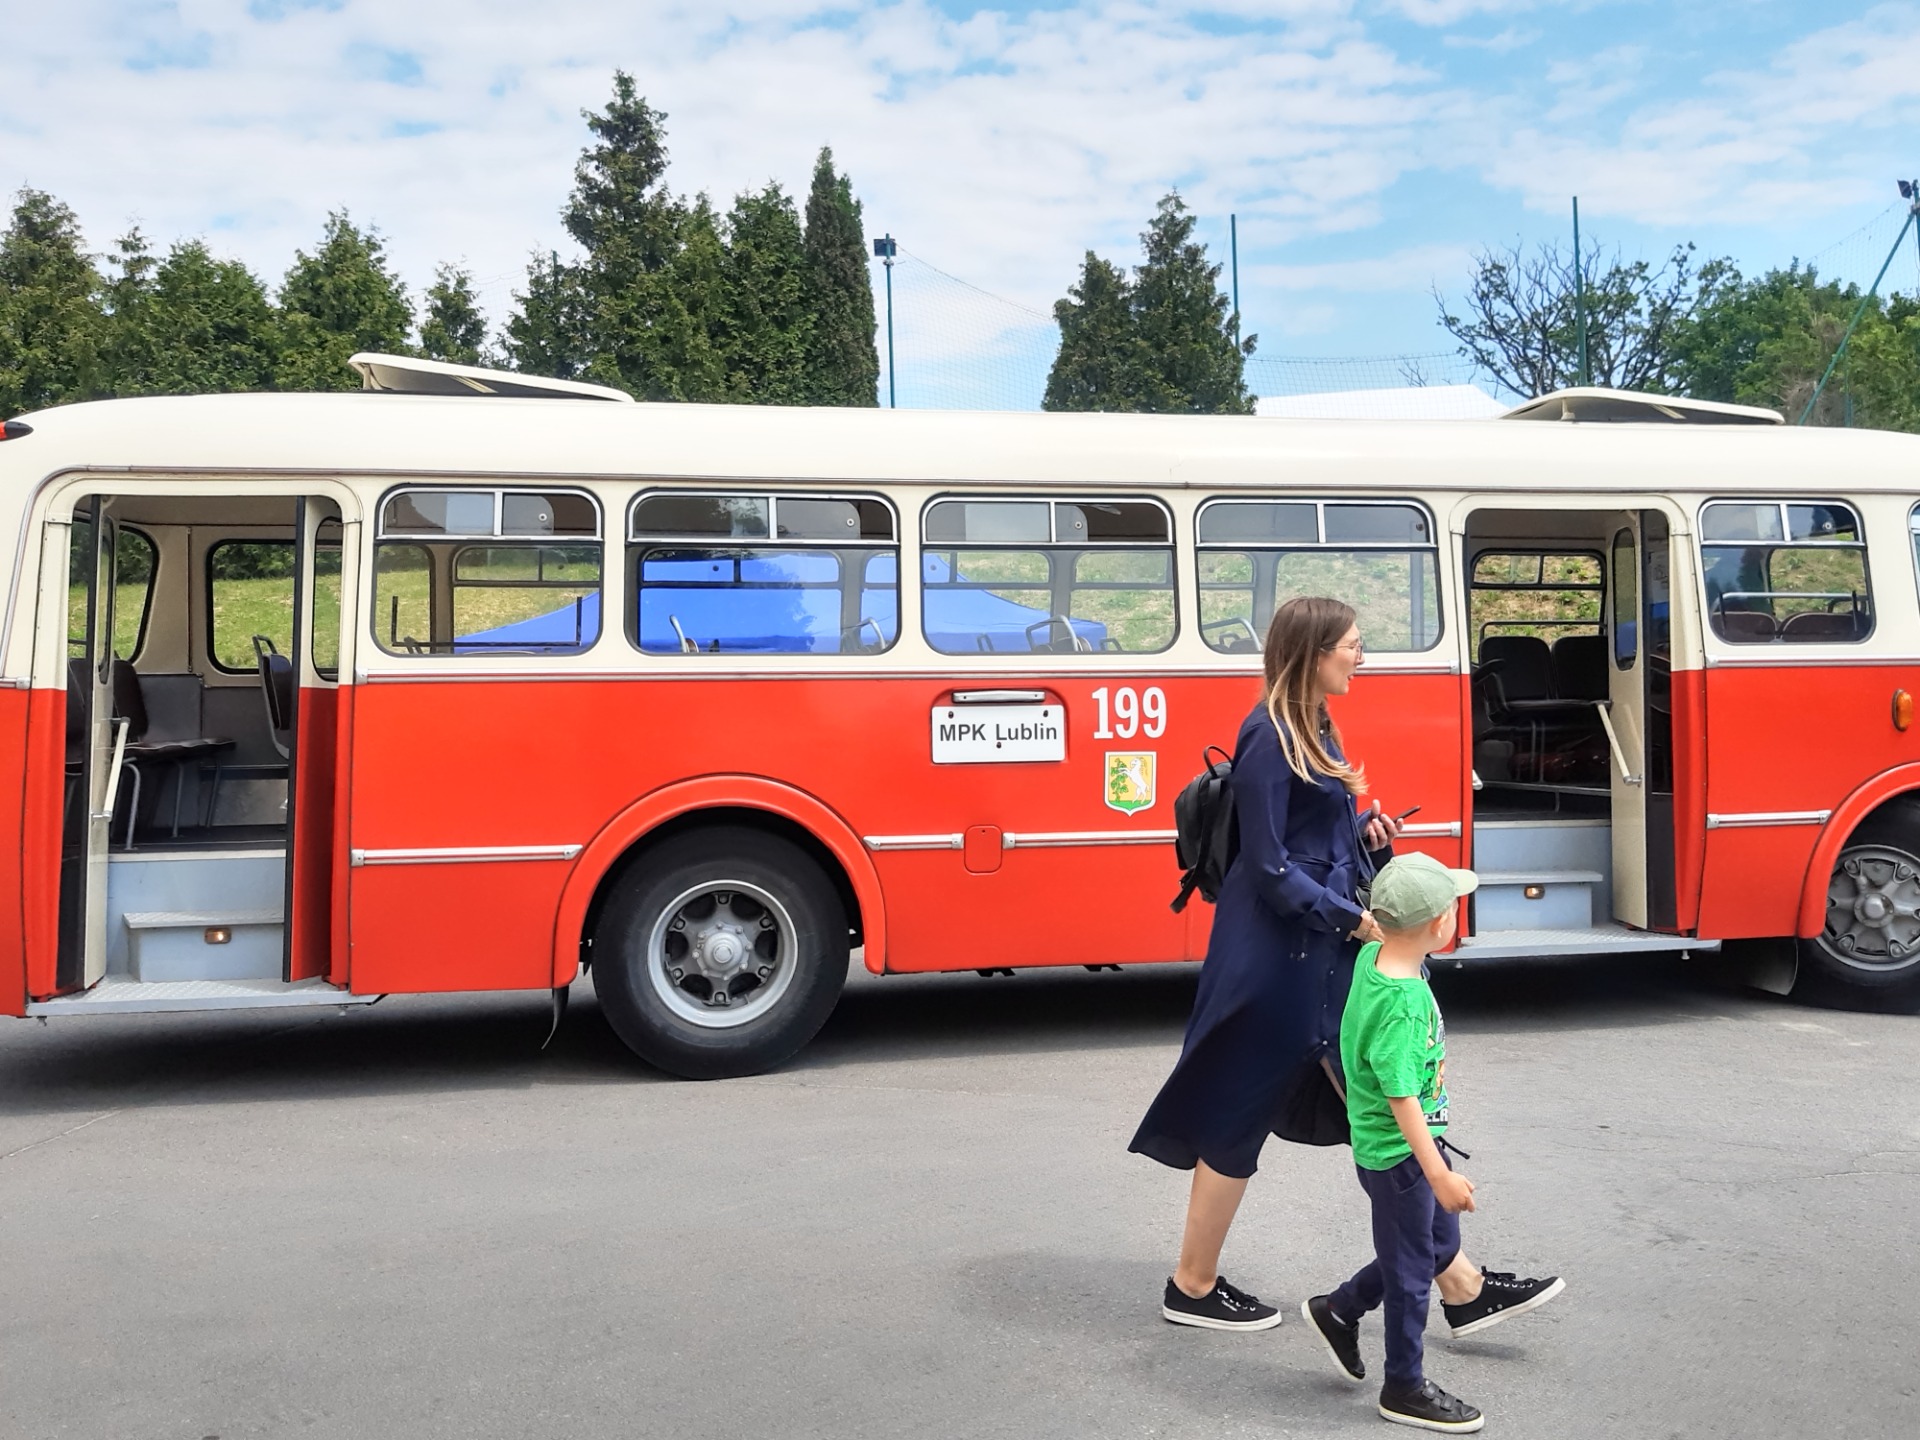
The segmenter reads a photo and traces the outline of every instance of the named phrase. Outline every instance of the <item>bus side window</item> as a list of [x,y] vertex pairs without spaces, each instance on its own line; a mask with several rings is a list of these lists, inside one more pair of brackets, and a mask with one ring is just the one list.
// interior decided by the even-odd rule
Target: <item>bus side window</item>
[[226,540],[216,543],[207,553],[209,656],[215,668],[228,673],[253,672],[257,663],[252,637],[257,634],[269,637],[282,655],[291,650],[296,548],[292,540]]
[[601,626],[602,545],[599,505],[589,494],[562,490],[414,488],[390,494],[382,504],[375,548],[373,627],[375,641],[388,653],[407,655],[563,655],[583,652],[597,642]]
[[628,532],[632,636],[642,652],[654,654],[871,654],[891,648],[899,636],[897,524],[887,502],[870,497],[697,494],[655,491],[638,496],[629,515]]
[[1330,595],[1354,606],[1370,653],[1417,652],[1433,648],[1441,634],[1434,524],[1423,507],[1407,502],[1281,501],[1222,499],[1205,502],[1197,520],[1203,637],[1212,649],[1225,653],[1258,653],[1275,610],[1288,599],[1303,595]]
[[[118,659],[136,660],[144,643],[157,558],[155,543],[145,534],[122,525],[117,532],[113,570],[114,588],[112,615],[114,624],[113,653]],[[71,562],[69,589],[69,658],[83,657],[86,647],[87,568],[92,564],[92,521],[84,515],[75,515],[70,534]]]
[[1873,617],[1863,533],[1853,508],[1837,501],[1713,501],[1703,508],[1700,528],[1702,565],[1710,623],[1717,637],[1734,644],[1836,643],[1864,641],[1873,631]]
[[1171,517],[1158,503],[1140,500],[941,500],[928,507],[923,523],[922,598],[924,635],[939,653],[1157,653],[1171,647],[1176,633]]

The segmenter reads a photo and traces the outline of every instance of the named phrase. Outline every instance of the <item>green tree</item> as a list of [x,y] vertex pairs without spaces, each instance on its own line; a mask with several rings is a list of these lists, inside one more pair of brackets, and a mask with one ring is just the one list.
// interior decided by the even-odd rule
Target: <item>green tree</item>
[[320,246],[311,255],[299,250],[280,290],[282,344],[278,367],[278,385],[288,390],[347,390],[359,385],[346,360],[357,350],[404,354],[413,319],[404,284],[390,271],[382,239],[376,230],[359,230],[344,210],[329,214]]
[[421,323],[420,350],[425,358],[467,365],[491,364],[487,343],[487,325],[473,289],[471,274],[461,267],[443,264],[436,266],[434,280],[425,293],[425,315]]
[[1245,385],[1244,360],[1256,348],[1256,335],[1236,344],[1229,297],[1218,288],[1223,266],[1208,263],[1206,247],[1192,240],[1196,219],[1175,192],[1160,200],[1155,217],[1142,238],[1146,261],[1135,272],[1131,295],[1135,332],[1149,367],[1139,409],[1156,411],[1252,414],[1255,400]]
[[1133,321],[1131,288],[1124,272],[1088,250],[1079,282],[1053,308],[1061,334],[1061,344],[1048,377],[1043,407],[1054,412],[1136,408],[1130,403],[1114,403],[1138,395],[1143,390],[1146,361]]
[[704,193],[680,215],[680,244],[663,271],[650,278],[653,302],[651,316],[653,389],[647,398],[717,403],[728,398],[727,368],[721,339],[725,322],[726,256],[718,219]]
[[1078,284],[1054,308],[1062,345],[1049,376],[1044,402],[1047,409],[1242,414],[1252,413],[1254,398],[1245,385],[1244,362],[1257,345],[1257,336],[1235,341],[1230,301],[1217,285],[1223,267],[1208,262],[1205,246],[1192,240],[1195,218],[1175,192],[1162,198],[1147,231],[1142,234],[1143,260],[1130,281],[1121,270],[1088,251]]
[[792,200],[774,183],[759,192],[740,194],[727,217],[723,294],[718,339],[726,370],[726,392],[729,399],[766,404],[802,404],[810,399],[808,353],[815,318],[810,302],[807,258],[800,218]]
[[0,237],[0,416],[103,394],[102,350],[106,342],[106,321],[102,306],[102,277],[85,250],[75,212],[44,192],[27,188],[18,193],[8,227]]
[[592,359],[590,303],[579,268],[563,264],[556,253],[533,254],[528,265],[526,290],[514,292],[515,307],[505,326],[504,348],[509,366],[524,373],[559,379],[580,379]]
[[806,207],[804,247],[813,323],[807,340],[805,402],[818,405],[873,406],[878,404],[879,358],[875,340],[875,312],[860,203],[852,192],[850,177],[835,172],[831,150],[823,147],[817,159]]
[[[1749,280],[1727,266],[1676,336],[1673,375],[1677,389],[1696,398],[1774,407],[1797,423],[1862,300],[1859,286],[1820,279],[1815,269],[1795,263]],[[1920,306],[1911,297],[1896,295],[1871,299],[1810,421],[1920,431]]]
[[237,260],[219,260],[198,240],[175,243],[164,260],[154,261],[137,229],[120,241],[119,274],[108,286],[111,305],[111,387],[119,395],[206,393],[273,389],[276,363],[276,317],[263,282]]
[[[588,378],[623,387],[642,398],[662,401],[708,394],[708,338],[703,317],[709,296],[678,294],[678,285],[700,282],[711,257],[704,253],[675,268],[687,241],[690,209],[666,187],[665,116],[640,98],[628,73],[615,71],[613,96],[604,112],[583,111],[592,139],[575,166],[574,188],[562,213],[563,225],[585,253],[576,271],[584,304]],[[691,221],[695,230],[712,229],[711,214]],[[683,378],[682,369],[691,363],[695,373]],[[705,235],[697,235],[701,251],[707,250]]]
[[[1549,243],[1529,253],[1518,248],[1478,253],[1460,314],[1435,290],[1440,325],[1458,342],[1458,352],[1511,392],[1530,397],[1580,385],[1578,291],[1572,253]],[[1671,394],[1678,388],[1676,338],[1699,307],[1731,274],[1731,262],[1717,258],[1696,266],[1692,244],[1678,246],[1661,266],[1606,256],[1596,244],[1582,254],[1590,383],[1603,387]]]

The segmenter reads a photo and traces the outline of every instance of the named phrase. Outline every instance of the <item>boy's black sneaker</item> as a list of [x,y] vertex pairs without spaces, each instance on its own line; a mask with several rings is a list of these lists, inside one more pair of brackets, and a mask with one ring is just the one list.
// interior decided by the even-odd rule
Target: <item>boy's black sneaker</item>
[[1382,1388],[1378,1408],[1380,1416],[1392,1422],[1446,1433],[1475,1433],[1483,1427],[1484,1417],[1477,1408],[1449,1394],[1429,1380],[1423,1380],[1417,1387],[1401,1388],[1390,1383]]
[[1228,1283],[1223,1276],[1217,1276],[1215,1286],[1206,1296],[1196,1299],[1185,1294],[1170,1277],[1167,1283],[1162,1311],[1163,1317],[1170,1322],[1204,1328],[1235,1331],[1265,1330],[1282,1324],[1283,1316],[1277,1308],[1265,1304]]
[[1535,1278],[1519,1277],[1510,1273],[1482,1270],[1483,1285],[1480,1295],[1473,1300],[1459,1305],[1443,1303],[1442,1308],[1453,1337],[1459,1338],[1487,1328],[1546,1303],[1565,1290],[1564,1281],[1556,1277]]
[[1301,1315],[1319,1336],[1344,1378],[1354,1383],[1363,1382],[1367,1374],[1359,1352],[1357,1323],[1351,1324],[1341,1321],[1330,1308],[1330,1296],[1322,1295],[1310,1298],[1302,1304]]

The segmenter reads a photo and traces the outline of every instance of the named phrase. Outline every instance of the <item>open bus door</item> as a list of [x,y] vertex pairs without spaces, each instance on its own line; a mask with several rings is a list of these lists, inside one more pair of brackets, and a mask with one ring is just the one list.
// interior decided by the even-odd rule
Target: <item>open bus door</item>
[[80,503],[69,525],[46,526],[42,603],[57,608],[66,643],[57,650],[41,646],[41,653],[67,672],[47,678],[54,686],[65,680],[67,704],[59,899],[58,952],[52,993],[63,994],[91,987],[105,975],[107,943],[107,872],[111,825],[124,768],[125,720],[115,722],[112,681],[117,530],[107,497],[92,496]]
[[1612,828],[1613,918],[1638,930],[1677,929],[1670,529],[1666,515],[1656,510],[1640,510],[1619,517],[1608,548],[1607,613],[1610,700],[1603,713],[1609,745]]
[[282,673],[288,728],[284,742],[289,766],[285,968],[283,977],[288,983],[321,976],[344,982],[344,924],[336,925],[335,900],[345,820],[341,760],[346,751],[341,732],[350,712],[342,702],[342,674],[350,675],[352,627],[345,619],[353,600],[358,524],[343,522],[339,506],[325,497],[298,502],[294,633]]

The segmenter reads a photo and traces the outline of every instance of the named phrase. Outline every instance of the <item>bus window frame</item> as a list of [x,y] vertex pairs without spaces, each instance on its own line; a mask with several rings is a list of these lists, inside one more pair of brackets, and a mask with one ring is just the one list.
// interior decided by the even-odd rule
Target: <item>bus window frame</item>
[[[632,652],[653,661],[681,656],[703,656],[733,661],[869,659],[896,649],[905,633],[904,570],[906,556],[900,507],[893,498],[877,490],[847,489],[797,490],[781,487],[648,485],[627,499],[622,527],[622,562],[625,569],[622,629]],[[895,580],[891,587],[895,596],[895,633],[891,640],[874,649],[852,649],[756,652],[703,649],[656,650],[644,647],[640,633],[640,605],[647,547],[779,552],[810,551],[831,553],[841,565],[841,578],[835,587],[845,598],[848,572],[839,552],[854,551],[894,556]],[[726,536],[664,533],[636,536],[634,523],[641,503],[658,495],[687,499],[758,499],[767,502],[767,534],[763,536]],[[892,527],[890,538],[857,537],[843,542],[819,538],[779,536],[779,503],[782,498],[799,501],[876,502],[883,507]],[[867,588],[867,562],[863,559],[856,582],[862,595]]]
[[[1165,551],[1168,555],[1168,580],[1165,588],[1172,601],[1172,627],[1165,645],[1152,651],[983,651],[995,661],[1029,661],[1037,657],[1053,663],[1083,655],[1112,665],[1116,655],[1134,659],[1168,654],[1176,650],[1182,637],[1181,552],[1177,521],[1171,506],[1161,496],[1137,493],[1093,494],[1069,491],[974,492],[937,491],[922,502],[917,521],[916,605],[921,642],[933,654],[948,659],[968,659],[972,653],[939,650],[927,633],[925,556],[929,553],[987,550],[1085,554],[1110,550]],[[932,541],[927,538],[928,521],[937,504],[950,503],[1037,503],[1047,506],[1049,540]],[[1159,511],[1166,524],[1165,540],[1060,541],[1059,536],[1059,507],[1112,504],[1143,503]],[[1069,595],[1080,589],[1161,589],[1118,582],[1078,583],[1071,569],[1063,587]],[[1051,594],[1060,588],[1050,560],[1047,588]],[[1041,586],[1008,584],[1001,588],[1037,590]]]
[[[1517,545],[1493,545],[1472,553],[1467,569],[1466,585],[1469,620],[1471,625],[1473,591],[1480,590],[1503,592],[1541,591],[1590,591],[1599,594],[1600,614],[1591,620],[1577,619],[1494,620],[1482,622],[1479,633],[1469,636],[1476,650],[1486,637],[1486,625],[1510,625],[1592,627],[1595,634],[1604,636],[1609,592],[1606,556],[1598,550]],[[1534,556],[1540,558],[1575,558],[1591,560],[1601,578],[1593,583],[1539,581],[1525,584],[1482,583],[1477,580],[1477,571],[1481,560],[1490,556]]]
[[[1368,649],[1369,656],[1427,657],[1444,644],[1447,634],[1440,531],[1433,508],[1415,496],[1396,497],[1281,494],[1214,494],[1202,499],[1193,511],[1196,614],[1205,591],[1246,588],[1237,584],[1209,583],[1200,579],[1200,556],[1210,553],[1259,552],[1273,555],[1366,552],[1406,553],[1423,550],[1429,557],[1433,576],[1435,628],[1429,645],[1415,649]],[[1205,514],[1215,506],[1256,505],[1313,505],[1317,541],[1256,541],[1234,540],[1204,541],[1200,538]],[[1328,541],[1325,507],[1412,509],[1425,518],[1430,538],[1425,544],[1407,541]],[[1199,633],[1210,654],[1231,657],[1244,653],[1218,649],[1206,640],[1204,624]],[[1252,584],[1258,614],[1258,587]],[[1264,635],[1255,635],[1257,643],[1264,644]]]
[[[231,545],[283,545],[293,554],[296,572],[300,561],[298,540],[293,537],[265,537],[242,534],[231,534],[218,536],[208,544],[201,561],[206,620],[203,639],[208,664],[219,674],[227,676],[245,676],[257,673],[257,664],[246,664],[236,667],[222,663],[216,645],[214,590],[217,578],[214,573],[214,558],[221,549]],[[286,578],[292,592],[298,583],[296,574],[291,573]]]
[[[608,578],[607,508],[599,494],[575,481],[547,484],[523,482],[506,484],[477,480],[398,483],[381,492],[374,503],[368,572],[368,633],[379,653],[392,659],[430,661],[524,658],[526,651],[462,652],[456,648],[415,650],[390,648],[380,632],[379,557],[384,544],[409,545],[422,549],[429,560],[428,608],[430,631],[442,617],[440,590],[443,580],[446,588],[446,619],[453,624],[458,555],[468,548],[525,545],[552,547],[593,546],[600,550],[600,576],[596,588],[602,607],[602,622],[594,638],[576,648],[540,652],[538,658],[549,660],[580,656],[596,648],[605,635],[604,611]],[[387,510],[395,499],[408,494],[467,494],[489,493],[493,500],[491,532],[423,532],[386,528]],[[505,500],[510,496],[556,496],[584,499],[592,508],[594,524],[590,534],[554,531],[535,533],[507,529],[504,524]],[[443,557],[434,550],[435,545],[447,547]]]
[[[1811,645],[1861,645],[1871,641],[1879,629],[1880,607],[1874,584],[1864,507],[1855,499],[1794,492],[1759,496],[1737,493],[1713,494],[1701,500],[1693,514],[1693,558],[1697,567],[1703,639],[1747,652],[1785,648],[1796,651]],[[1739,639],[1726,634],[1715,622],[1714,597],[1708,586],[1708,548],[1730,548],[1737,545],[1767,547],[1769,572],[1774,551],[1793,549],[1831,549],[1856,551],[1860,554],[1867,625],[1858,635],[1789,641],[1779,633],[1763,639]],[[1705,537],[1707,509],[1722,504],[1746,506],[1772,506],[1778,510],[1783,538],[1778,541],[1717,541]],[[1844,509],[1853,517],[1856,540],[1790,539],[1789,512],[1794,507],[1830,506]],[[1821,598],[1826,592],[1767,592],[1770,606],[1775,599],[1802,596]]]
[[[129,663],[136,663],[143,652],[147,638],[155,591],[158,587],[161,556],[160,548],[152,536],[135,524],[116,523],[116,536],[135,535],[147,545],[150,559],[149,575],[131,654],[121,657]],[[114,592],[113,603],[115,611],[114,618],[117,624],[118,616],[117,591],[119,587],[116,553]],[[77,513],[72,524],[82,523]]]

